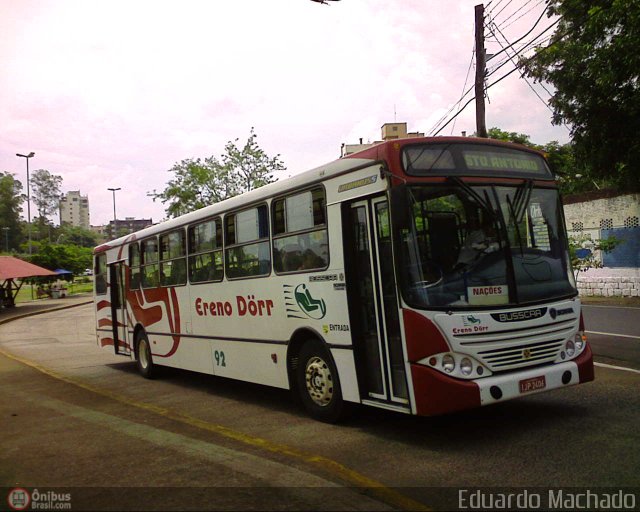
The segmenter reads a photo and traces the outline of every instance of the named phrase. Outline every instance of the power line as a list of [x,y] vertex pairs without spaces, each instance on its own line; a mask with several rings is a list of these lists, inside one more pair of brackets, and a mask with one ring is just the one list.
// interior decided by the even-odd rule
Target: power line
[[[515,51],[519,54],[523,53],[535,45],[537,40],[552,28],[559,22],[559,19],[547,27],[536,36],[528,42],[524,43]],[[488,74],[488,76],[494,73],[499,69],[509,62],[509,58],[505,57],[504,59],[494,66]],[[513,47],[517,43],[513,43],[508,46],[503,48],[497,53],[491,56],[490,60],[492,60],[500,53],[506,52],[508,50]],[[553,37],[553,33],[545,40],[549,40]],[[542,43],[543,39],[539,42]]]
[[[460,102],[464,96],[464,91],[467,85],[468,80],[473,63],[474,60],[475,50],[472,50],[471,60],[470,61],[465,80],[461,93],[461,99],[458,101]],[[455,128],[455,121],[452,126],[451,133],[452,135]]]
[[[509,20],[528,5],[528,4],[532,2],[534,0],[528,0],[525,2],[513,12],[504,20],[503,19],[502,23],[506,23]],[[498,16],[498,15],[491,17],[494,22]]]
[[[546,12],[546,8],[541,14],[532,27],[522,36],[507,47],[502,49],[496,54],[492,55],[492,59],[504,52],[515,44],[518,43],[527,37],[536,27],[540,22]],[[547,30],[559,22],[560,18],[553,24],[549,26]]]
[[490,16],[494,18],[499,16],[512,2],[514,0],[509,0],[505,6],[494,16],[493,17],[491,12],[487,13],[487,16]]
[[[507,28],[535,9],[541,4],[547,2],[547,0],[539,0],[538,2],[525,12],[516,18],[506,25],[503,25],[514,15],[519,11],[516,11],[508,18],[504,20],[501,24],[503,29]],[[521,10],[526,5],[533,0],[529,0],[527,3],[522,6],[519,10]]]
[[[522,59],[519,64],[496,80],[485,87],[485,91],[502,81],[512,74],[520,68],[525,66],[530,62],[541,54],[547,51],[567,36],[579,29],[581,27],[574,27],[559,35],[553,34],[539,41],[541,44],[551,41],[548,45],[541,48],[534,55]],[[475,100],[475,95],[466,102],[448,121],[438,128],[442,121],[456,106],[460,104],[472,88],[470,88],[464,94],[435,125],[430,131],[430,135],[436,136],[460,115],[471,102]],[[562,20],[559,18],[543,30],[528,42],[523,44],[517,51],[517,53],[522,53],[531,46],[547,32]],[[491,59],[495,58],[498,54],[505,53],[511,48],[521,41],[534,30],[544,15],[546,8],[528,32],[506,47],[502,48],[498,53],[493,55]],[[487,78],[495,73],[502,67],[510,62],[510,58],[505,58],[499,65],[495,66],[491,72],[487,74]],[[503,0],[500,0],[493,9],[498,7]],[[595,13],[589,15],[586,21],[592,17]],[[545,88],[550,95],[549,91]]]
[[489,8],[492,3],[492,1],[489,2],[486,6],[487,11],[487,15],[491,14],[491,12],[497,8],[504,0],[499,0],[495,6],[493,8],[489,9]]
[[[548,109],[554,114],[553,110],[545,100],[544,100],[527,79],[523,72],[521,73],[521,77],[538,98],[545,106]],[[497,33],[500,34],[506,43],[509,45],[509,41],[499,28],[494,22],[488,26],[489,30],[493,33],[501,47],[504,48],[502,44],[498,39],[497,34],[493,32],[492,27],[496,29]],[[518,68],[518,63],[514,59],[515,56],[517,58],[518,54],[514,49],[515,55],[511,56],[507,50],[506,54],[509,60]]]

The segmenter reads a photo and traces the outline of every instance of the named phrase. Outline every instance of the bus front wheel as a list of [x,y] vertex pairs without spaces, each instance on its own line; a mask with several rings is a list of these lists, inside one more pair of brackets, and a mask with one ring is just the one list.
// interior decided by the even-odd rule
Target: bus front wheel
[[336,422],[343,418],[345,411],[345,406],[342,396],[341,389],[336,368],[331,356],[327,349],[317,340],[309,340],[303,346],[300,352],[296,374],[296,381],[298,394],[305,408],[311,416],[321,421],[332,423]]
[[146,334],[143,332],[138,335],[137,344],[137,357],[136,361],[138,370],[142,376],[148,379],[153,379],[157,374],[157,369],[153,361],[148,338]]

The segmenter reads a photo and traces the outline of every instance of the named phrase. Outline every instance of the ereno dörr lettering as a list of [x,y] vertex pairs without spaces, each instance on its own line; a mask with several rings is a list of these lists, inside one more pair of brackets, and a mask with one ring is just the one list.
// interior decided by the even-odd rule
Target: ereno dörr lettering
[[256,300],[254,295],[250,295],[246,297],[240,296],[236,296],[236,306],[235,311],[231,302],[227,301],[207,301],[201,298],[196,298],[195,303],[195,311],[198,316],[232,316],[236,314],[239,316],[271,316],[274,305],[273,301],[269,299],[264,300],[260,299]]

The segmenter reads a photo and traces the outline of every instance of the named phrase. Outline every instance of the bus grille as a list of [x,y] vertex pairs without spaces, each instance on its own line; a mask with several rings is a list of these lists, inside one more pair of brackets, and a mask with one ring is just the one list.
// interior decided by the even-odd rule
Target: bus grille
[[463,334],[454,336],[454,346],[458,346],[460,351],[474,356],[494,372],[506,371],[553,362],[558,358],[566,340],[572,338],[577,328],[578,317],[574,317],[541,325],[531,328],[520,328],[484,333]]
[[532,343],[489,350],[481,350],[476,353],[482,361],[493,371],[497,371],[552,362],[558,357],[563,345],[564,339],[554,339],[554,340]]

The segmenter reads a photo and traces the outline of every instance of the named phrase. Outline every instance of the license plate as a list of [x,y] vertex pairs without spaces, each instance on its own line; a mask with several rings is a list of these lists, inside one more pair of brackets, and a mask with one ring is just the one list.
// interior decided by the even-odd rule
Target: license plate
[[519,383],[520,394],[525,393],[536,391],[546,388],[546,380],[544,375],[528,379],[522,380]]

